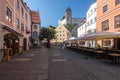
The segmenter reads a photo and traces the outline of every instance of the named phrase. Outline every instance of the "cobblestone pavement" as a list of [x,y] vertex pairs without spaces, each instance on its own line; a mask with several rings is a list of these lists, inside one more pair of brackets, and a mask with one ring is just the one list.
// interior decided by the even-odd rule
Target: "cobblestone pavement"
[[48,54],[47,49],[43,48],[36,48],[34,49],[30,50],[32,51],[28,51],[20,55],[16,55],[11,57],[10,61],[1,63],[0,66],[0,80],[47,80],[48,78]]
[[80,54],[81,53],[74,52],[70,50],[66,49],[62,49],[58,47],[55,47],[51,48],[36,48],[21,55],[16,55],[12,57],[11,57],[10,61],[6,62],[0,63],[0,80],[120,80],[120,66],[113,65],[111,64],[105,63],[102,61],[89,58]]
[[93,59],[83,56],[79,53],[73,52],[69,50],[65,49],[61,49],[56,47],[54,48],[50,51],[49,52],[49,67],[48,80],[120,80],[120,66],[118,66],[110,64],[105,63],[102,61]]

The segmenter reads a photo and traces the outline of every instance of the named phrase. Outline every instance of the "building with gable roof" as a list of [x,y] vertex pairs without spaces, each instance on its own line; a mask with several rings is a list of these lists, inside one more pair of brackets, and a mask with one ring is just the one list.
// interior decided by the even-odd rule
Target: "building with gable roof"
[[31,34],[32,42],[33,46],[39,46],[40,44],[40,40],[39,39],[40,33],[41,23],[39,13],[38,11],[31,11],[31,15],[32,23],[31,30]]

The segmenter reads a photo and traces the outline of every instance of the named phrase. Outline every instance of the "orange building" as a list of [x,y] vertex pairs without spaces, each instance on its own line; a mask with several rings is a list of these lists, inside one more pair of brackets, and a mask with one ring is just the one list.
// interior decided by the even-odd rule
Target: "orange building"
[[[96,0],[97,2],[97,22],[96,23],[97,27],[96,28],[97,32],[102,31],[107,31],[120,32],[120,0]],[[108,40],[102,40],[102,44],[100,45],[105,46],[106,46],[110,45],[112,40],[110,39]],[[119,44],[120,46],[120,40],[120,39],[115,39],[112,41],[117,40],[117,44],[118,44],[117,46],[117,49],[120,49],[120,47],[119,45],[118,47]]]

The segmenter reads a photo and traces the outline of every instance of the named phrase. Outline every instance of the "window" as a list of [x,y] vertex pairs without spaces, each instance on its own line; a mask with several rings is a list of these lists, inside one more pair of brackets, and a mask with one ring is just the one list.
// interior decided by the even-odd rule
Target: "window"
[[109,20],[106,20],[102,22],[102,31],[110,30],[109,29]]
[[93,33],[97,32],[96,31],[96,29],[93,29]]
[[94,8],[94,12],[96,12],[96,8]]
[[115,0],[115,5],[116,5],[120,4],[120,0]]
[[109,46],[111,43],[111,41],[106,39],[106,40],[101,41],[103,42],[103,46]]
[[118,15],[114,17],[114,27],[116,28],[120,28],[120,15]]
[[21,23],[21,31],[24,31],[24,25],[25,24]]
[[27,21],[27,13],[25,13],[25,17]]
[[33,37],[37,38],[38,36],[38,32],[34,31],[33,33]]
[[21,6],[21,12],[23,16],[24,14],[24,10]]
[[67,16],[67,21],[69,21],[69,16]]
[[19,0],[16,1],[16,6],[18,9],[19,10],[20,9],[20,5]]
[[94,14],[93,13],[93,10],[90,10],[90,15]]
[[34,29],[37,29],[37,25],[34,25]]
[[90,25],[88,21],[87,26],[89,26]]
[[91,24],[93,24],[93,20],[91,18],[90,23]]
[[96,22],[96,17],[94,17],[94,22]]
[[88,29],[87,34],[91,34],[92,32],[93,31],[89,30]]
[[17,17],[16,19],[16,27],[19,28],[20,28],[20,21]]
[[106,4],[103,8],[103,13],[107,11],[108,10],[108,6]]
[[12,12],[11,11],[7,6],[6,11],[6,20],[10,22],[12,22]]

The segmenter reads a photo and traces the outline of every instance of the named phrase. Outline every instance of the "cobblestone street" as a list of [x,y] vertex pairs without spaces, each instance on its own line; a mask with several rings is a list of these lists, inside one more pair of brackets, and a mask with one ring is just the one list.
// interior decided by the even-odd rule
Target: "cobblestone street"
[[25,54],[20,55],[16,55],[11,57],[10,61],[1,63],[0,66],[0,80],[120,80],[120,66],[118,65],[114,65],[110,63],[106,63],[102,61],[94,59],[84,56],[79,53],[75,52],[72,51],[67,49],[63,49],[59,47],[46,48],[42,47],[43,48],[35,48],[30,51],[23,53]]
[[47,80],[48,72],[48,57],[47,53],[48,53],[46,49],[44,48],[40,49],[42,48],[35,48],[30,51],[24,52],[23,54],[19,55],[12,56],[10,61],[1,63],[0,66],[0,80]]
[[114,66],[111,64],[104,63],[101,61],[89,58],[81,55],[75,52],[73,52],[69,50],[64,49],[54,48],[49,54],[49,77],[48,75],[49,80],[120,80],[120,70],[119,66]]

